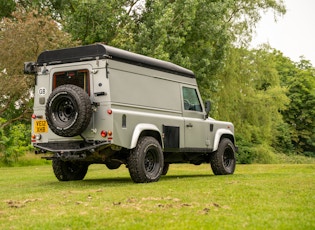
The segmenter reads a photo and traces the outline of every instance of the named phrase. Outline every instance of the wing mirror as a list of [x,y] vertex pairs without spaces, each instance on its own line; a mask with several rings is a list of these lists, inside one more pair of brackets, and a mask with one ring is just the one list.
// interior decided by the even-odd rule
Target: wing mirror
[[208,99],[205,103],[205,110],[206,114],[205,115],[205,119],[208,118],[208,115],[211,109],[211,103]]
[[25,62],[24,65],[24,73],[27,74],[35,74],[36,72],[36,63],[34,62]]

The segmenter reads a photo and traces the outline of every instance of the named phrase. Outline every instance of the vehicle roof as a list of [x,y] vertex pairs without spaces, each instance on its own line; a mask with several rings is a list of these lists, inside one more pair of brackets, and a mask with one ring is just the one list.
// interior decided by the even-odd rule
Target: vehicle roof
[[37,64],[39,66],[48,65],[52,65],[68,63],[76,62],[110,58],[111,59],[140,66],[154,69],[175,74],[191,78],[196,78],[192,71],[172,63],[160,60],[142,55],[131,52],[106,45],[102,44],[94,44],[92,45],[82,46],[71,48],[47,51],[42,52],[38,57]]

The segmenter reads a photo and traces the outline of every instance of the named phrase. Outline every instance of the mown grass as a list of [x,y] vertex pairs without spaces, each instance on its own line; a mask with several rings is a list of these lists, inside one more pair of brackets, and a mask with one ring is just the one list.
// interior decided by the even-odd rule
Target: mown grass
[[315,164],[303,165],[299,164],[255,165],[238,165],[235,174],[230,176],[214,176],[208,165],[195,166],[185,164],[181,165],[171,165],[168,175],[161,178],[159,182],[146,184],[136,184],[131,181],[127,169],[123,167],[112,171],[101,165],[92,165],[84,181],[58,182],[54,175],[49,165],[9,168],[0,168],[0,229],[142,229],[146,228],[157,229],[315,229]]

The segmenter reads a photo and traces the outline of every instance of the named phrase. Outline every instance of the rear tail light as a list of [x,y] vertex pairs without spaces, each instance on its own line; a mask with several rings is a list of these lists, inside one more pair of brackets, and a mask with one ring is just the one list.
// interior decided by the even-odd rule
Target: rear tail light
[[112,131],[108,131],[102,130],[101,133],[100,133],[103,138],[109,137],[108,138],[108,139],[112,139],[112,133],[113,135]]
[[40,140],[41,138],[41,134],[32,134],[32,140]]
[[32,114],[31,118],[34,119],[39,118],[37,119],[42,119],[43,117],[43,115],[40,115]]
[[101,132],[101,136],[104,138],[107,137],[107,131],[102,130]]

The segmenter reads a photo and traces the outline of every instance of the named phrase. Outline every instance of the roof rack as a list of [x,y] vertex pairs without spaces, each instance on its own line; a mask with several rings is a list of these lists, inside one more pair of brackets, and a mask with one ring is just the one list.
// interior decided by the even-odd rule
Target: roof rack
[[38,57],[37,64],[39,66],[48,65],[52,65],[85,61],[92,60],[101,59],[105,59],[109,58],[115,60],[140,66],[180,75],[185,77],[194,78],[196,77],[192,71],[172,63],[160,60],[131,52],[113,47],[101,44],[95,44],[93,45],[82,46],[71,48],[61,49],[57,50],[45,51],[41,53]]

